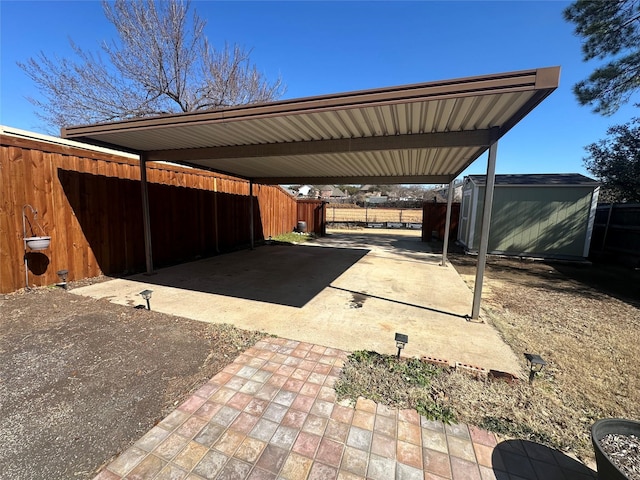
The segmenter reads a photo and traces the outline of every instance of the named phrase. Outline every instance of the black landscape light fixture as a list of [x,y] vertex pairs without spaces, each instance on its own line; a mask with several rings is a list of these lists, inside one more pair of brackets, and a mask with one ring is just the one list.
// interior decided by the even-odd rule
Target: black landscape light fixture
[[68,270],[64,269],[57,271],[58,278],[59,276],[61,283],[61,285],[66,291],[67,287]]
[[395,338],[396,346],[398,349],[397,357],[399,360],[401,351],[405,346],[408,342],[408,335],[399,333],[395,333]]
[[537,373],[541,371],[548,364],[539,354],[523,353],[526,359],[529,366],[530,371],[529,376],[529,383],[532,383]]
[[150,310],[150,299],[152,294],[152,290],[150,290],[146,289],[148,290],[144,290],[139,294],[143,297],[142,298],[146,300],[147,304],[147,309]]

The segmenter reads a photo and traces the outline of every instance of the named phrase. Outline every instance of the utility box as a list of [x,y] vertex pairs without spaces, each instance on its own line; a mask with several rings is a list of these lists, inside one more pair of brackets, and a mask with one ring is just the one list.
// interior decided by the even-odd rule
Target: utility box
[[[582,175],[574,174],[516,174],[496,175],[488,247],[488,253],[520,256],[565,259],[580,259],[588,257],[599,191],[599,182]],[[458,240],[468,253],[476,253],[479,247],[486,182],[486,175],[469,175],[464,180],[458,232]]]

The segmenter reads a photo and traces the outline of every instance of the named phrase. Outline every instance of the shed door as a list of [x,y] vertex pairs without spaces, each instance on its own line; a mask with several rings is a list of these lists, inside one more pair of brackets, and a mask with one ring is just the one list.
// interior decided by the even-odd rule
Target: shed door
[[471,247],[468,243],[469,243],[470,216],[471,208],[471,191],[472,190],[468,189],[463,192],[463,197],[462,201],[460,219],[458,239],[460,241],[466,246]]

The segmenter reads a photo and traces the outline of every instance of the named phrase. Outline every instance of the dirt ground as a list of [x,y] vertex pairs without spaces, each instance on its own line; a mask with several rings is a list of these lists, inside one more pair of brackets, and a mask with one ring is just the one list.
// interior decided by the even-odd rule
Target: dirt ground
[[57,286],[0,296],[0,411],[0,477],[10,479],[91,479],[102,466],[121,452],[170,412],[192,392],[263,335],[257,332],[247,332],[228,326],[213,325],[175,317],[144,309],[119,306],[108,302],[71,295]]

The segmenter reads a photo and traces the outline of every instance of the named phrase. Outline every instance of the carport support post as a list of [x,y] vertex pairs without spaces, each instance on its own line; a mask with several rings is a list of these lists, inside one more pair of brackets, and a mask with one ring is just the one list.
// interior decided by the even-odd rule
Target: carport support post
[[140,168],[141,190],[142,198],[143,222],[144,237],[147,274],[153,274],[152,245],[150,223],[150,215],[146,169],[146,154],[140,154],[140,160],[139,164]]
[[480,240],[478,255],[476,276],[474,290],[472,313],[471,318],[478,319],[480,311],[480,306],[484,272],[486,264],[486,258],[488,247],[490,225],[495,179],[495,173],[497,150],[497,141],[490,145],[488,158],[486,180]]
[[253,250],[254,248],[254,218],[253,195],[253,182],[254,181],[250,180],[249,185],[249,213],[250,221],[249,219],[250,241],[250,249]]
[[445,224],[445,228],[442,258],[441,265],[446,267],[447,261],[447,256],[449,236],[451,215],[451,211],[453,198],[454,180],[452,180],[449,184],[447,203],[446,217]]

